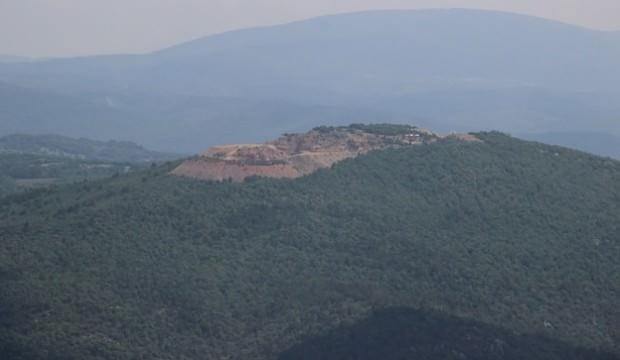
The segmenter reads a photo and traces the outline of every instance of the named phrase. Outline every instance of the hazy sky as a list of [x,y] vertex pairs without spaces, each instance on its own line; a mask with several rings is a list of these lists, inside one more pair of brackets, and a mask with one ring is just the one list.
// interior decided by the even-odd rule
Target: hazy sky
[[0,0],[0,54],[31,56],[60,56],[111,53],[132,53],[149,51],[199,37],[223,31],[260,25],[276,24],[320,15],[372,9],[439,8],[465,7],[502,10],[535,15],[598,29],[620,30],[620,0]]

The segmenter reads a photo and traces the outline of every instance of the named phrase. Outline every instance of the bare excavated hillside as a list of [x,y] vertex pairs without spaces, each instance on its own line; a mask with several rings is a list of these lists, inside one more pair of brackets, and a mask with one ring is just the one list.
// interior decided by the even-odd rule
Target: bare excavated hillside
[[[276,140],[260,144],[239,144],[212,147],[198,157],[185,161],[171,173],[175,175],[215,181],[230,180],[239,182],[249,177],[256,176],[279,178],[295,178],[309,174],[321,168],[327,168],[337,162],[376,150],[392,147],[414,146],[439,141],[442,137],[430,131],[407,125],[353,125],[345,127],[320,127],[303,134],[286,134]],[[477,141],[473,135],[456,135],[457,139],[465,141]]]

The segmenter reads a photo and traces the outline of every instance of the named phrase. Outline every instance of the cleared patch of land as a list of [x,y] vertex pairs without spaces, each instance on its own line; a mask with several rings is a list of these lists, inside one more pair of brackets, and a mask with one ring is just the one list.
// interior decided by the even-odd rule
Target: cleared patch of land
[[[316,128],[304,134],[286,134],[276,140],[261,144],[242,144],[217,146],[211,148],[198,157],[185,161],[171,173],[175,175],[214,181],[230,180],[238,182],[253,176],[279,178],[295,178],[307,175],[323,168],[328,168],[337,162],[376,150],[390,148],[421,145],[436,142],[444,137],[429,131],[406,125],[352,125],[347,127],[330,127]],[[463,141],[480,141],[474,135],[462,134],[448,136]]]

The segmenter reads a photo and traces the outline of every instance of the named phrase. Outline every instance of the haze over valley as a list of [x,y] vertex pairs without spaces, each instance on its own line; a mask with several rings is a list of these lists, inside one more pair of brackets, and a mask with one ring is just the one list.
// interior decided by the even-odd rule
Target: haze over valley
[[[592,30],[538,18],[497,12],[469,10],[427,10],[423,11],[380,11],[330,16],[277,26],[236,31],[208,37],[144,55],[102,56],[0,64],[0,87],[2,107],[0,134],[44,132],[103,140],[130,140],[160,151],[195,153],[215,144],[264,141],[285,132],[306,131],[317,125],[343,125],[356,122],[396,122],[426,127],[442,133],[484,130],[500,130],[518,135],[525,134],[598,132],[617,139],[620,134],[620,93],[616,85],[620,82],[620,37],[618,33]],[[604,147],[594,151],[607,156],[618,154],[616,149]],[[558,143],[591,150],[578,140]]]

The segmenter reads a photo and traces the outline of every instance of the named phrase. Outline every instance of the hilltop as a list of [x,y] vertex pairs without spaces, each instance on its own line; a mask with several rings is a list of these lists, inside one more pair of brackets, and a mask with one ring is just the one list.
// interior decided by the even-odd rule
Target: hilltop
[[[281,179],[251,177],[241,182],[205,181],[170,175],[180,161],[99,181],[36,191],[0,200],[0,352],[14,359],[158,359],[275,359],[318,344],[342,344],[345,355],[377,318],[372,315],[383,309],[406,308],[416,312],[402,317],[407,324],[391,323],[393,317],[378,316],[385,329],[404,329],[390,344],[365,344],[385,353],[411,350],[411,334],[422,333],[432,343],[416,348],[420,354],[435,349],[441,354],[496,355],[497,346],[525,358],[543,358],[546,350],[556,355],[573,354],[575,359],[616,359],[620,353],[619,264],[620,162],[559,147],[521,141],[499,133],[474,133],[480,141],[445,139],[422,145],[388,147],[349,158],[301,177]],[[599,355],[598,350],[612,352],[612,356]]]
[[[242,181],[253,176],[280,178],[295,178],[310,174],[322,168],[329,168],[334,164],[343,160],[365,154],[371,151],[432,143],[443,138],[427,130],[407,125],[392,125],[388,124],[368,125],[357,124],[349,126],[333,127],[320,127],[304,134],[286,134],[276,140],[260,144],[227,145],[212,147],[197,158],[185,161],[171,173],[175,175],[207,180],[225,180]],[[451,137],[477,141],[474,136],[455,136]]]

